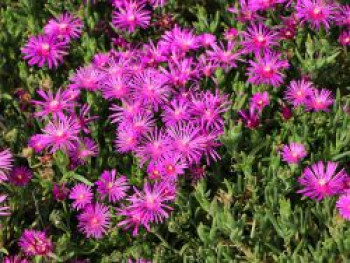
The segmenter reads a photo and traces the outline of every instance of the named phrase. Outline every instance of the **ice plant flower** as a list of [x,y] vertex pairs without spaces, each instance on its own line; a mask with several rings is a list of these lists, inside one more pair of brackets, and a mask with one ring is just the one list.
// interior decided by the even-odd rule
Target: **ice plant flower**
[[264,52],[263,56],[257,53],[255,61],[249,60],[250,66],[248,69],[248,81],[256,85],[264,84],[268,85],[272,85],[274,87],[279,87],[283,82],[284,75],[281,70],[288,68],[289,64],[287,60],[281,59],[281,54],[273,52]]
[[56,37],[52,36],[42,35],[34,36],[30,37],[27,44],[22,48],[22,52],[24,55],[24,59],[28,60],[28,64],[32,66],[34,65],[38,65],[38,67],[43,67],[46,63],[50,69],[54,67],[58,67],[59,64],[63,62],[63,57],[68,54],[66,51],[67,47],[67,43],[64,41],[59,41]]
[[72,82],[69,86],[70,88],[79,89],[85,89],[89,91],[96,91],[101,89],[101,82],[103,78],[103,76],[101,72],[90,66],[88,67],[82,67],[77,70],[77,72],[70,77],[70,81]]
[[260,92],[254,93],[250,101],[250,106],[255,108],[259,110],[261,112],[265,107],[269,105],[270,101],[270,97],[268,92],[266,91],[264,92]]
[[6,150],[0,151],[0,183],[7,180],[7,176],[8,172],[12,169],[13,162],[13,158],[12,154],[9,149],[4,149]]
[[306,168],[305,168],[302,175],[298,180],[299,184],[304,188],[297,191],[297,192],[309,197],[318,201],[322,200],[324,197],[331,196],[338,194],[342,191],[344,184],[344,180],[346,179],[347,175],[344,169],[342,169],[336,173],[336,170],[339,164],[332,162],[327,162],[326,166],[322,161],[320,161]]
[[262,52],[269,51],[274,47],[280,46],[279,45],[278,40],[278,33],[271,30],[263,24],[259,23],[260,24],[253,24],[245,31],[241,33],[244,39],[241,43],[244,47],[243,52],[247,53],[251,53],[252,52],[257,54],[258,53]]
[[118,179],[116,176],[117,171],[114,169],[110,171],[104,171],[99,179],[95,184],[97,187],[97,191],[101,197],[103,199],[107,197],[108,197],[109,202],[115,203],[123,199],[127,196],[127,192],[130,188],[129,183],[126,177],[121,175]]
[[53,249],[53,245],[50,239],[47,238],[45,233],[40,231],[26,229],[20,238],[18,243],[22,251],[28,256],[47,256],[51,253]]
[[20,257],[20,256],[14,255],[16,256],[8,256],[4,257],[3,262],[4,263],[28,263],[30,262],[26,259]]
[[338,210],[340,215],[346,220],[350,221],[350,194],[348,193],[349,194],[344,194],[340,196],[336,204],[336,206]]
[[300,162],[300,160],[306,157],[307,153],[304,145],[299,143],[293,142],[288,145],[284,145],[283,149],[282,150],[282,159],[289,164],[296,164]]
[[66,186],[65,183],[60,184],[54,183],[52,192],[53,196],[56,201],[65,201],[68,196],[70,191],[69,190]]
[[80,18],[76,18],[69,13],[65,13],[60,15],[55,19],[50,19],[46,26],[45,25],[44,30],[45,34],[50,36],[57,37],[60,39],[63,39],[68,41],[71,39],[76,39],[80,37],[83,27],[83,23]]
[[258,109],[252,106],[248,108],[250,109],[248,110],[240,110],[238,113],[244,122],[245,127],[250,128],[248,129],[253,129],[257,128],[260,124],[260,113]]
[[339,37],[339,43],[344,46],[350,46],[350,31],[344,31],[344,33],[343,31]]
[[284,96],[287,101],[295,107],[299,106],[300,105],[305,105],[308,100],[313,94],[314,87],[312,82],[304,80],[301,80],[297,81],[293,80],[287,88],[285,92],[285,96]]
[[141,222],[141,216],[143,216],[139,213],[136,213],[133,208],[127,207],[123,207],[119,209],[117,215],[125,217],[124,219],[117,224],[117,226],[122,228],[126,230],[132,229],[132,235],[137,237],[139,228],[141,226],[146,227],[147,231],[151,231],[149,225]]
[[80,231],[84,233],[87,238],[92,237],[99,239],[103,237],[107,232],[110,225],[110,219],[111,215],[107,206],[99,203],[95,203],[97,204],[92,204],[85,207],[81,214],[77,216],[79,221],[78,227]]
[[73,204],[72,205],[74,209],[80,210],[87,206],[87,205],[91,204],[92,198],[93,198],[93,194],[90,186],[86,185],[82,183],[79,183],[72,188],[74,189],[71,189],[69,197],[70,199],[74,200]]
[[186,100],[182,98],[175,98],[170,101],[170,102],[163,105],[162,119],[166,126],[172,126],[178,123],[185,121],[189,121],[191,117],[190,112],[190,103]]
[[123,6],[119,6],[117,11],[113,12],[112,22],[114,26],[118,29],[123,30],[127,30],[131,33],[134,32],[137,27],[143,28],[147,28],[150,24],[151,16],[150,12],[145,8],[145,4],[143,2],[137,3],[139,2],[131,0],[129,1],[123,1]]
[[89,158],[97,156],[99,151],[97,144],[91,139],[89,138],[83,138],[78,141],[80,142],[76,142],[74,148],[70,149],[69,154],[70,157],[72,161],[75,165],[81,165],[85,164],[88,160]]
[[0,195],[0,217],[5,216],[9,216],[11,214],[10,211],[10,207],[8,206],[3,206],[3,204],[6,200],[7,199],[7,195],[1,194]]
[[16,186],[20,186],[23,187],[27,185],[31,179],[32,177],[32,172],[28,167],[22,166],[17,166],[19,167],[14,167],[8,177],[10,183]]
[[228,71],[233,68],[237,67],[236,61],[237,61],[241,53],[242,52],[236,51],[236,43],[233,41],[228,41],[226,45],[225,44],[221,42],[217,44],[212,46],[211,49],[206,51],[207,56],[210,58],[208,59],[218,63],[225,71]]
[[337,16],[336,19],[338,25],[341,26],[345,26],[349,28],[350,28],[350,5],[341,5],[340,7],[340,11]]
[[309,98],[306,103],[306,105],[309,110],[320,111],[324,111],[328,112],[330,107],[334,102],[331,91],[326,89],[313,89],[313,93],[312,94]]
[[69,117],[64,116],[59,118],[55,121],[51,121],[42,129],[43,135],[39,138],[42,140],[42,144],[49,148],[52,154],[53,153],[60,149],[63,150],[71,149],[75,147],[75,143],[79,140],[77,136],[80,131],[79,127],[75,120]]
[[335,18],[336,10],[336,6],[331,1],[323,0],[298,0],[296,6],[296,14],[297,18],[301,21],[301,23],[309,22],[312,28],[317,29],[317,30],[323,25],[325,29],[329,29],[331,23]]

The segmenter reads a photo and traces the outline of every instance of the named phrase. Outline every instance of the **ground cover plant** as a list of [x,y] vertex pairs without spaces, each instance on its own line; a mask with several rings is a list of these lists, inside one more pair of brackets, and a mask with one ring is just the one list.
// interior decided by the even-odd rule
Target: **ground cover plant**
[[350,261],[350,131],[350,55],[350,5],[345,1],[315,0],[203,0],[199,1],[161,0],[2,0],[0,7],[0,260],[7,263],[44,262],[344,262]]

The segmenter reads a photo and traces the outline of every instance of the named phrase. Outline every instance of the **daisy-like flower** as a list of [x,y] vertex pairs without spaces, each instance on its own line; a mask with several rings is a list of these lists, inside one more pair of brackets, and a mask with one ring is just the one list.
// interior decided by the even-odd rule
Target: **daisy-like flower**
[[207,55],[203,54],[198,58],[198,71],[203,75],[208,78],[211,77],[215,82],[215,78],[213,76],[217,68],[218,69],[220,65],[217,61],[215,61],[211,60]]
[[329,29],[331,23],[335,19],[336,11],[336,6],[331,1],[323,0],[298,0],[295,8],[297,13],[296,15],[299,20],[303,23],[309,22],[312,28],[319,30],[322,24],[325,28],[325,29]]
[[74,189],[71,189],[69,197],[70,199],[74,200],[73,204],[72,205],[74,209],[80,210],[84,208],[91,203],[93,196],[93,194],[90,186],[86,185],[82,183],[79,183],[72,188]]
[[265,107],[269,105],[270,101],[270,97],[268,92],[266,91],[264,92],[258,92],[254,94],[253,95],[250,101],[251,108],[252,107],[253,107],[257,109],[261,112]]
[[143,191],[139,191],[139,190],[135,188],[135,194],[127,199],[132,203],[129,207],[133,213],[140,216],[141,223],[146,225],[149,223],[160,223],[169,216],[169,211],[174,209],[168,205],[168,203],[174,201],[176,196],[168,191],[168,182],[162,181],[164,182],[156,183],[152,186],[150,183],[146,182],[143,188]]
[[115,145],[118,152],[122,153],[126,153],[132,151],[134,151],[137,147],[139,143],[140,139],[140,134],[135,131],[129,128],[119,128],[117,134],[117,138],[115,141]]
[[7,174],[10,170],[11,171],[13,164],[13,156],[9,149],[4,149],[6,150],[0,151],[0,183],[6,180],[7,180]]
[[27,44],[21,50],[24,55],[24,59],[28,60],[28,64],[32,66],[34,65],[38,65],[38,67],[43,67],[46,63],[50,69],[54,67],[58,67],[59,64],[63,62],[63,57],[67,54],[66,49],[67,51],[67,43],[64,41],[59,41],[56,37],[44,35],[40,35],[38,36],[34,36],[30,37]]
[[99,118],[98,116],[91,116],[89,115],[90,109],[90,105],[86,104],[85,104],[81,106],[78,116],[74,112],[73,114],[76,121],[78,125],[80,130],[84,132],[86,134],[90,134],[90,131],[88,125]]
[[112,123],[119,123],[125,120],[131,120],[133,117],[141,112],[143,112],[144,108],[141,104],[140,101],[134,100],[129,101],[123,100],[122,102],[122,106],[117,105],[113,104],[110,108],[110,110],[115,113],[110,115],[111,120],[112,118]]
[[51,253],[53,249],[53,245],[50,239],[47,238],[45,233],[40,231],[26,229],[20,238],[18,243],[22,251],[28,256],[47,256]]
[[340,215],[346,220],[350,221],[350,194],[348,193],[340,196],[336,204],[337,209],[338,209]]
[[350,28],[350,5],[341,5],[340,7],[340,11],[337,16],[336,19],[338,25],[341,26],[345,26],[349,28]]
[[164,6],[167,0],[148,0],[149,4],[155,8]]
[[80,231],[84,233],[87,238],[92,237],[99,239],[103,237],[107,232],[109,228],[110,224],[110,219],[111,215],[107,206],[97,203],[92,205],[88,205],[78,217],[79,222],[78,227]]
[[95,91],[100,90],[101,86],[101,82],[103,78],[103,76],[100,71],[96,70],[94,67],[90,66],[86,67],[82,67],[78,69],[76,73],[71,77],[70,76],[70,81],[72,82],[69,86],[70,88],[79,89],[85,89],[89,91]]
[[18,166],[20,167],[14,167],[8,177],[10,183],[16,186],[20,186],[23,187],[27,185],[31,179],[32,177],[32,172],[28,167],[22,166]]
[[68,196],[70,192],[68,188],[66,187],[65,183],[60,184],[54,183],[52,192],[53,196],[56,201],[65,201]]
[[36,153],[38,153],[45,149],[47,145],[47,143],[46,136],[42,134],[37,134],[35,135],[34,135],[30,138],[28,143],[29,147],[33,148]]
[[343,31],[339,37],[339,43],[344,46],[350,46],[350,31],[346,32],[345,30],[344,33]]
[[41,89],[37,91],[38,95],[44,100],[42,101],[36,100],[32,100],[32,103],[37,106],[39,110],[35,114],[36,117],[49,117],[51,114],[55,119],[58,115],[62,117],[64,111],[70,111],[74,108],[75,104],[75,101],[71,99],[71,95],[70,92],[64,91],[60,89],[58,90],[56,94],[53,94],[52,90],[47,92]]
[[232,41],[236,39],[239,34],[238,30],[235,28],[230,28],[226,30],[224,34],[224,38],[228,41]]
[[140,136],[144,135],[152,130],[156,125],[154,117],[154,114],[150,111],[143,111],[145,112],[140,112],[130,119],[126,119],[122,121],[119,125],[118,130],[129,130],[134,132]]
[[256,85],[264,84],[268,85],[272,85],[274,87],[279,87],[283,82],[284,75],[281,70],[288,68],[289,64],[287,60],[281,59],[281,54],[273,52],[264,52],[264,55],[262,56],[259,54],[256,55],[256,61],[249,60],[250,66],[248,69],[248,81]]
[[3,263],[28,263],[30,262],[26,259],[20,257],[20,256],[14,255],[16,256],[7,256],[2,260],[4,260]]
[[208,33],[204,33],[198,36],[198,40],[200,44],[201,45],[205,48],[208,48],[214,46],[216,43],[216,36],[214,34]]
[[130,85],[126,84],[131,80],[124,75],[119,75],[113,76],[112,74],[112,76],[103,82],[102,89],[102,94],[104,98],[108,100],[117,99],[124,99],[128,98],[130,91]]
[[185,58],[183,59],[177,58],[168,62],[168,66],[169,68],[168,70],[163,68],[161,68],[161,70],[166,78],[167,82],[172,85],[176,87],[185,87],[188,82],[193,79],[196,74],[194,62],[192,58]]
[[346,179],[347,175],[344,169],[343,169],[336,173],[336,171],[338,164],[333,162],[327,162],[326,168],[322,160],[317,163],[310,166],[305,169],[302,176],[297,180],[303,188],[297,192],[306,196],[319,201],[328,196],[332,196],[338,194],[342,191],[344,184],[344,180]]
[[84,138],[79,140],[80,141],[75,143],[75,147],[69,151],[69,155],[72,160],[73,163],[77,165],[82,165],[86,163],[89,158],[97,156],[99,151],[98,146],[92,139],[88,138]]
[[271,30],[263,24],[259,23],[260,24],[253,24],[249,27],[248,28],[246,32],[241,33],[244,39],[241,43],[244,47],[243,52],[248,53],[255,52],[253,53],[258,53],[262,51],[269,51],[274,47],[275,47],[279,46],[278,39],[278,33]]
[[293,142],[288,145],[284,145],[283,149],[282,150],[282,157],[284,161],[290,164],[296,164],[300,162],[300,160],[307,156],[307,152],[304,145],[299,143],[297,143]]
[[140,100],[142,104],[147,105],[151,105],[156,112],[160,104],[167,100],[170,91],[168,86],[166,84],[166,78],[163,74],[156,70],[148,69],[141,73],[142,74],[137,74],[131,81],[130,85],[133,91],[133,98]]
[[45,34],[50,36],[57,37],[60,39],[63,39],[68,41],[71,39],[76,39],[80,37],[83,27],[83,23],[81,19],[77,18],[76,18],[72,15],[68,13],[64,13],[59,16],[55,19],[50,19],[46,26],[45,25],[44,30]]
[[[186,172],[184,170],[189,167],[188,166],[181,156],[180,154],[173,154],[169,152],[165,154],[158,160],[157,164],[159,168],[159,171],[161,175],[164,179],[176,180],[178,175],[182,175]],[[153,173],[154,175],[154,170]]]
[[260,117],[259,115],[260,113],[258,109],[254,107],[250,106],[249,109],[250,110],[240,110],[238,113],[244,122],[244,124],[247,128],[252,129],[253,129],[257,128],[260,124]]
[[168,103],[163,106],[162,119],[166,126],[172,126],[183,121],[189,121],[191,116],[190,113],[190,103],[186,100],[182,98],[175,98],[169,103]]
[[328,112],[329,111],[329,107],[334,103],[334,99],[330,90],[324,89],[313,89],[313,93],[312,94],[309,98],[306,103],[306,105],[309,110],[320,111],[324,111]]
[[259,11],[263,11],[274,7],[278,4],[280,4],[286,2],[286,0],[249,0],[249,5],[252,10],[256,12]]
[[170,147],[173,151],[180,154],[190,164],[199,162],[201,158],[204,148],[203,149],[204,143],[204,138],[200,136],[200,128],[196,126],[192,123],[180,123],[168,129],[168,134],[172,141]]
[[151,13],[145,8],[145,4],[143,2],[139,3],[136,1],[131,0],[129,1],[123,1],[123,6],[119,6],[117,11],[113,12],[112,22],[114,26],[118,29],[123,30],[127,30],[131,33],[134,32],[137,27],[144,29],[148,27],[150,23],[151,17]]
[[137,237],[139,228],[141,226],[145,227],[150,233],[150,228],[148,224],[144,223],[142,223],[141,216],[143,216],[139,213],[135,213],[134,208],[127,207],[123,207],[119,209],[118,210],[118,216],[122,216],[126,218],[124,219],[117,224],[118,227],[122,227],[125,231],[126,230],[132,229],[132,235]]
[[55,121],[51,121],[42,129],[43,135],[39,138],[42,140],[42,144],[51,149],[50,152],[53,153],[60,149],[63,150],[71,149],[75,147],[75,144],[78,140],[78,134],[80,131],[79,126],[75,120],[69,117],[64,116],[59,118]]
[[97,185],[97,191],[100,195],[102,199],[108,197],[109,202],[115,203],[125,198],[130,187],[127,179],[125,176],[121,176],[118,178],[116,178],[116,174],[117,174],[115,169],[114,169],[110,171],[104,171],[99,179],[95,184]]
[[226,45],[224,43],[220,42],[219,44],[212,46],[212,50],[207,50],[206,52],[210,60],[217,62],[225,71],[229,71],[232,68],[237,67],[237,66],[236,62],[240,55],[240,52],[236,51],[235,52],[236,47],[236,43],[233,41],[228,41]]
[[11,214],[10,211],[10,207],[8,206],[3,206],[3,204],[6,200],[7,199],[7,195],[0,194],[0,217],[3,216],[9,216]]
[[250,0],[240,0],[239,2],[240,10],[235,9],[237,8],[231,8],[233,7],[228,8],[228,11],[232,13],[237,15],[237,20],[238,20],[244,23],[258,20],[262,20],[265,19],[261,16],[254,10],[253,9],[249,1]]
[[301,80],[297,81],[292,81],[285,92],[285,99],[291,104],[295,107],[299,106],[300,105],[305,105],[309,98],[313,95],[313,91],[314,87],[313,88],[313,83],[305,80]]

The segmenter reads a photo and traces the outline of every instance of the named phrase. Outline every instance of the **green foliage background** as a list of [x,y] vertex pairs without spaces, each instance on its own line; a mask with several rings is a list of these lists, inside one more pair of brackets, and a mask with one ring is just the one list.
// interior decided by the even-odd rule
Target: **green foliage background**
[[[0,185],[1,189],[10,193],[13,215],[2,223],[0,237],[1,255],[18,253],[16,242],[23,229],[32,227],[47,230],[55,243],[55,257],[52,262],[66,262],[72,259],[88,258],[93,262],[122,262],[129,258],[147,258],[160,262],[350,262],[350,225],[339,217],[335,209],[335,198],[329,198],[319,203],[303,198],[297,193],[296,178],[300,176],[302,168],[318,160],[334,160],[348,169],[350,157],[350,117],[343,109],[350,105],[349,93],[350,81],[350,58],[348,51],[337,43],[338,29],[316,33],[306,28],[300,28],[297,33],[296,40],[282,43],[283,49],[287,53],[291,64],[286,83],[306,73],[318,86],[330,88],[336,95],[336,102],[330,112],[312,113],[297,109],[290,120],[284,121],[280,114],[281,98],[285,86],[277,89],[247,85],[245,74],[246,65],[242,63],[228,75],[218,70],[216,74],[220,89],[229,94],[232,102],[231,111],[225,116],[227,125],[226,133],[222,138],[221,161],[207,169],[207,178],[194,185],[184,178],[180,184],[180,192],[170,219],[164,224],[153,228],[151,234],[144,231],[136,238],[116,228],[101,241],[86,239],[77,231],[75,214],[68,209],[68,203],[57,203],[52,200],[51,191],[53,182],[94,182],[102,170],[116,168],[119,172],[128,176],[135,185],[143,184],[143,174],[133,157],[118,155],[113,149],[114,129],[108,119],[108,103],[93,94],[87,95],[85,99],[91,105],[93,115],[102,116],[92,127],[92,137],[99,143],[101,151],[99,157],[74,172],[67,171],[67,157],[58,153],[47,163],[26,149],[28,138],[40,129],[41,124],[29,117],[30,107],[24,111],[19,108],[24,102],[16,99],[15,90],[24,89],[33,98],[38,87],[48,87],[54,90],[66,85],[69,76],[77,67],[89,63],[95,53],[111,49],[108,34],[116,34],[110,26],[112,7],[105,1],[98,1],[97,5],[89,5],[77,0],[2,0],[0,4],[0,147],[10,147],[16,155],[16,163],[27,163],[35,172],[35,178],[27,188],[21,189]],[[30,35],[40,33],[47,19],[68,10],[81,17],[86,25],[81,39],[72,43],[70,47],[70,54],[63,65],[57,70],[40,69],[28,66],[21,58],[20,49]],[[173,14],[176,20],[183,26],[193,27],[197,33],[211,32],[220,37],[226,28],[233,27],[244,29],[244,25],[236,21],[226,10],[227,5],[235,1],[220,1],[170,0],[165,9],[155,11],[159,14]],[[267,89],[273,95],[271,106],[264,114],[262,126],[256,130],[247,130],[238,120],[237,111],[247,106],[250,95],[255,91]],[[310,154],[300,166],[290,166],[282,162],[278,153],[281,145],[292,141],[299,141],[305,143]],[[139,32],[127,37],[131,42],[146,41],[150,38],[158,38],[162,32],[157,28],[152,28],[146,32]],[[289,11],[277,10],[269,13],[267,23],[271,25],[279,24],[279,14],[287,15]],[[202,89],[210,89],[214,87],[210,81],[203,81]]]

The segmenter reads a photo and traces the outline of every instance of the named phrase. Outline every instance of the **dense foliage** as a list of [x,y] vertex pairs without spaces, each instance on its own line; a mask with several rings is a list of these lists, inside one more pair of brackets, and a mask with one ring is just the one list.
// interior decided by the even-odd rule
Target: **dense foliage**
[[[350,257],[350,179],[347,174],[350,170],[350,76],[350,5],[326,0],[240,0],[187,0],[150,1],[142,0],[1,0],[0,7],[0,259],[6,262],[301,262],[347,262]],[[54,17],[68,22],[62,27],[56,27]]]

